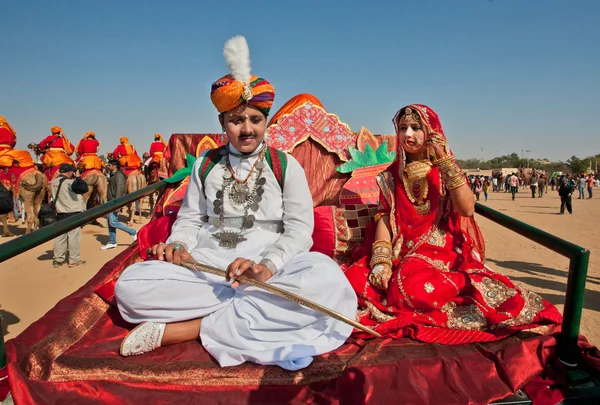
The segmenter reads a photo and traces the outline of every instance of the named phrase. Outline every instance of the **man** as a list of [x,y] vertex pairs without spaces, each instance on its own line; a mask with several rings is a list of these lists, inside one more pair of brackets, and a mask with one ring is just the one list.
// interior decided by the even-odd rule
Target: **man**
[[150,147],[149,153],[152,158],[152,163],[160,165],[163,157],[164,152],[166,149],[167,145],[161,135],[157,133],[154,137],[154,141]]
[[127,137],[120,137],[120,145],[116,147],[113,153],[113,158],[119,160],[121,168],[127,172],[135,170],[139,170],[141,168],[142,162],[133,145],[130,144]]
[[533,172],[530,178],[530,187],[532,195],[532,198],[535,198],[538,185],[538,177],[536,173],[534,172]]
[[[126,183],[127,179],[124,173],[120,169],[120,162],[117,160],[112,160],[106,165],[111,174],[108,183],[107,196],[107,200],[111,201],[121,197],[126,194]],[[119,222],[118,216],[119,210],[108,213],[107,220],[109,236],[109,240],[107,244],[101,247],[101,250],[105,250],[112,249],[117,247],[116,238],[116,230],[119,229],[127,233],[133,237],[134,242],[137,238],[137,231]]]
[[589,174],[587,180],[588,199],[591,199],[593,195],[594,178],[592,174]]
[[[352,331],[352,327],[296,303],[252,287],[242,286],[234,279],[243,274],[261,282],[296,292],[348,317],[356,317],[357,298],[348,280],[333,259],[319,253],[309,251],[314,224],[313,203],[304,170],[292,156],[266,146],[264,142],[268,116],[275,94],[273,86],[265,79],[250,75],[247,44],[243,37],[236,37],[224,47],[231,68],[238,68],[238,74],[224,76],[212,84],[211,99],[230,143],[225,146],[205,152],[194,166],[184,200],[167,242],[152,246],[154,260],[133,264],[121,274],[115,286],[115,295],[120,313],[127,322],[140,324],[121,343],[120,352],[123,356],[139,355],[162,346],[200,339],[205,348],[222,367],[238,365],[247,361],[268,365],[276,365],[288,370],[297,370],[308,366],[315,356],[334,350],[343,344]],[[228,279],[200,272],[194,272],[179,266],[181,258],[226,269]]]
[[516,174],[516,173],[513,172],[509,179],[510,187],[513,201],[515,200],[515,196],[518,191],[519,183],[519,179]]
[[29,152],[25,150],[16,150],[14,149],[17,139],[16,132],[10,124],[6,121],[5,117],[0,116],[0,168],[21,167],[21,168],[34,166],[34,163]]
[[541,175],[538,181],[538,198],[540,198],[544,196],[546,185],[546,179],[542,176]]
[[565,206],[569,213],[572,214],[572,194],[574,190],[573,186],[571,182],[567,177],[562,180],[560,185],[558,188],[558,193],[561,199],[561,205],[559,214],[562,215],[564,214]]
[[14,203],[12,195],[4,186],[0,181],[0,215],[4,215],[12,212],[14,207]]
[[99,170],[103,170],[104,164],[97,154],[99,151],[99,143],[96,139],[95,132],[89,130],[79,142],[75,151],[77,156],[76,160],[78,169],[82,172],[87,170],[91,170],[95,169]]
[[579,178],[577,181],[578,190],[579,194],[578,199],[585,199],[585,195],[586,179],[585,174],[580,174]]
[[[55,209],[58,215],[58,220],[64,219],[84,211],[85,207],[82,195],[88,191],[88,185],[84,180],[76,176],[77,168],[73,165],[64,163],[59,166],[59,175],[50,182],[51,195],[54,201]],[[85,261],[81,260],[80,255],[81,226],[55,238],[54,243],[54,250],[53,267],[58,268],[67,262],[66,257],[68,250],[68,267],[76,267],[85,264]]]
[[44,153],[42,160],[42,162],[47,168],[59,167],[62,163],[74,165],[74,160],[70,157],[74,151],[74,146],[67,138],[61,128],[57,126],[53,126],[51,129],[51,134],[41,141],[39,145],[40,150]]

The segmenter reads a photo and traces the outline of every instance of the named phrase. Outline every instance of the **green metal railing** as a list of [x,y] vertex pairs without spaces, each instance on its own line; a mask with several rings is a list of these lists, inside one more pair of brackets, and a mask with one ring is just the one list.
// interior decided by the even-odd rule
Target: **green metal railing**
[[161,190],[166,187],[167,183],[163,181],[152,184],[144,188],[81,213],[65,219],[26,235],[14,239],[1,245],[0,254],[0,263],[17,255],[37,246],[71,230],[84,225],[91,221],[123,207],[151,194]]
[[579,358],[578,339],[580,327],[587,274],[589,262],[590,251],[586,249],[522,222],[479,203],[476,203],[475,209],[478,214],[511,230],[537,243],[566,257],[570,260],[563,319],[559,344],[559,358],[566,366],[577,366]]
[[[164,181],[160,181],[137,191],[101,205],[48,226],[31,233],[14,239],[1,245],[0,254],[0,263],[28,250],[33,248],[75,228],[82,226],[91,221],[123,207],[151,194],[164,189],[168,184]],[[4,347],[4,338],[0,335],[0,369],[4,368],[6,364],[6,357]],[[2,324],[0,318],[0,333],[3,333]]]
[[[577,366],[579,358],[579,351],[577,341],[579,334],[586,280],[590,254],[588,250],[485,206],[477,203],[475,209],[478,214],[511,230],[566,257],[570,260],[561,337],[559,344],[559,357],[564,364],[571,366]],[[0,263],[71,230],[138,200],[163,189],[167,186],[167,182],[161,181],[145,188],[46,227],[3,244],[0,250]],[[0,339],[0,368],[4,367],[6,362],[3,344],[3,339]]]

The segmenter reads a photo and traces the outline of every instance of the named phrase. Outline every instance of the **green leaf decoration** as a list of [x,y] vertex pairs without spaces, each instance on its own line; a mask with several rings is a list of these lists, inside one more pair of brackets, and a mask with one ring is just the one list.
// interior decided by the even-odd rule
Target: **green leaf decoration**
[[364,167],[366,167],[356,162],[351,160],[351,161],[346,162],[340,166],[336,168],[337,171],[341,173],[349,173],[357,169]]
[[352,158],[350,161],[346,162],[337,168],[335,169],[339,172],[344,173],[348,173],[360,168],[379,165],[380,164],[390,163],[394,161],[396,157],[396,152],[388,152],[388,142],[385,141],[378,146],[376,151],[368,144],[366,145],[364,153],[362,153],[355,148],[349,146],[349,151]]
[[186,167],[181,169],[174,173],[172,177],[165,179],[165,182],[172,184],[177,183],[181,181],[187,177],[191,175],[192,168],[197,159],[197,158],[192,155],[188,154],[186,156]]
[[366,166],[370,166],[378,164],[375,151],[372,148],[368,143],[365,148],[365,150],[363,154],[365,163],[366,163]]
[[349,151],[353,161],[363,166],[360,167],[364,167],[366,163],[364,156],[358,149],[351,147],[349,147]]
[[388,141],[386,140],[377,148],[376,155],[377,164],[389,163],[394,161],[396,156],[396,152],[388,152]]

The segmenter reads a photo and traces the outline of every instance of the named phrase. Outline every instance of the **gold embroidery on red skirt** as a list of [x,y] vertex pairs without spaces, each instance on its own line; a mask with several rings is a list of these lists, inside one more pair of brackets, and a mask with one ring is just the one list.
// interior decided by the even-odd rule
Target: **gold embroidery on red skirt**
[[434,226],[432,231],[428,239],[427,238],[427,242],[431,245],[439,247],[445,247],[446,243],[446,231],[442,230],[441,230],[436,226]]
[[448,319],[446,324],[448,328],[454,329],[471,330],[481,330],[487,328],[487,322],[481,310],[475,305],[458,306],[455,302],[449,302],[442,307],[441,311],[445,313]]
[[447,272],[451,271],[450,266],[450,262],[449,260],[446,264],[444,261],[440,260],[434,260],[427,256],[419,254],[412,254],[410,257],[418,258],[423,260],[429,264],[437,269],[441,270],[443,272]]
[[486,304],[493,308],[497,308],[503,304],[506,300],[515,296],[516,294],[516,290],[509,287],[500,281],[487,277],[483,277],[481,282],[472,282],[473,286],[481,293]]
[[504,313],[510,317],[510,318],[497,324],[499,328],[505,327],[525,325],[531,323],[537,313],[544,309],[543,299],[537,294],[532,292],[521,286],[517,285],[517,288],[524,299],[525,303],[518,315],[514,317],[509,313]]
[[366,304],[369,311],[373,319],[374,319],[378,322],[383,323],[395,319],[395,316],[390,315],[386,314],[380,310],[371,303],[367,302]]
[[424,288],[427,293],[430,293],[434,291],[435,289],[435,287],[429,282],[427,282],[424,284]]
[[439,324],[431,317],[427,315],[422,311],[417,309],[415,309],[413,315],[414,317],[418,316],[422,316],[426,318],[435,326],[439,326]]

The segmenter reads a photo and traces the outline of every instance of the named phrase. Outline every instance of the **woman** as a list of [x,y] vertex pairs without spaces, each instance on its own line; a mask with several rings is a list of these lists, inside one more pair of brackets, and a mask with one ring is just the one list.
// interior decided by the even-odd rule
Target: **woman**
[[381,207],[376,219],[374,240],[367,242],[372,248],[372,252],[347,269],[346,274],[359,298],[359,320],[366,325],[372,326],[383,335],[391,337],[409,336],[417,340],[450,344],[495,340],[520,329],[529,328],[538,324],[559,322],[561,318],[557,310],[537,295],[512,283],[506,276],[495,273],[483,265],[483,240],[472,217],[474,210],[474,196],[448,145],[438,115],[427,106],[415,104],[402,108],[393,119],[398,137],[398,160],[377,179],[381,189]]
[[476,197],[476,199],[478,202],[480,198],[480,194],[482,191],[482,187],[483,187],[481,179],[479,177],[475,177],[474,188],[474,193]]
[[141,324],[124,339],[120,351],[123,356],[141,354],[162,346],[200,338],[204,347],[223,366],[232,366],[248,361],[264,364],[274,364],[291,371],[308,366],[313,357],[335,349],[343,344],[352,331],[352,327],[292,302],[253,287],[241,286],[214,275],[191,271],[178,266],[181,260],[195,260],[203,264],[227,269],[230,278],[246,273],[256,279],[293,292],[352,318],[356,315],[356,296],[343,273],[334,261],[324,255],[307,252],[312,244],[313,217],[312,200],[303,169],[293,157],[269,148],[264,143],[267,118],[274,99],[274,87],[264,79],[250,75],[247,44],[243,37],[235,37],[226,44],[224,53],[233,72],[212,84],[211,99],[219,113],[219,120],[230,142],[224,147],[206,152],[195,164],[183,203],[167,243],[153,246],[152,250],[157,260],[136,264],[126,269],[117,282],[115,289],[119,310],[126,321]]

